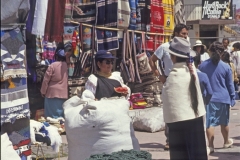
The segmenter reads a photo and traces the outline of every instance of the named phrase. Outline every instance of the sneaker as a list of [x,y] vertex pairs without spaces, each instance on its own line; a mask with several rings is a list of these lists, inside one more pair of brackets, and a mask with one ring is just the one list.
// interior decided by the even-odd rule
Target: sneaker
[[223,145],[223,148],[230,148],[231,147],[233,143],[233,139],[229,138],[228,141],[228,143]]
[[164,150],[167,150],[168,152],[169,148],[169,144],[167,144],[164,146]]

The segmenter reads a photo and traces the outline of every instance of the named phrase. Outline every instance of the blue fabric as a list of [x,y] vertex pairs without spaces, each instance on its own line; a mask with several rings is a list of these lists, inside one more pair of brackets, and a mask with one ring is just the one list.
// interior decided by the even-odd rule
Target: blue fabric
[[200,88],[201,88],[202,95],[204,102],[205,106],[206,105],[210,102],[213,92],[208,78],[206,74],[202,72],[201,72],[198,70],[197,72],[200,84]]
[[60,117],[64,117],[64,114],[62,106],[65,101],[65,99],[55,98],[46,98],[45,96],[44,103],[44,113],[45,117],[48,117],[55,118],[55,119]]
[[206,107],[206,127],[209,128],[210,126],[214,127],[220,125],[228,126],[229,120],[229,107],[231,107],[227,104],[215,102],[210,102]]
[[201,63],[200,67],[199,65],[199,70],[207,74],[208,77],[213,91],[213,93],[212,97],[210,101],[212,102],[216,102],[228,104],[232,106],[236,105],[235,104],[235,91],[233,82],[232,77],[232,73],[231,69],[229,65],[220,60],[218,64],[216,65],[213,64],[211,59],[209,59]]
[[129,29],[134,30],[136,29],[136,20],[137,16],[136,13],[136,9],[138,1],[139,0],[129,0],[130,10],[131,8],[130,17],[130,22]]

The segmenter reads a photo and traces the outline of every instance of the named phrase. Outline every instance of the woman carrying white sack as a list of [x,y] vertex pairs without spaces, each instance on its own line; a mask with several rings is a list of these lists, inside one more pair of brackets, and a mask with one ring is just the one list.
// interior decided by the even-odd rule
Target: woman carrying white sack
[[163,110],[164,120],[167,124],[169,128],[169,137],[170,159],[182,159],[186,160],[190,159],[201,160],[207,160],[207,153],[205,136],[203,120],[203,116],[205,115],[205,107],[203,101],[198,78],[197,75],[196,70],[193,64],[193,58],[196,54],[194,51],[190,50],[190,44],[185,38],[175,37],[170,44],[170,47],[165,50],[170,53],[173,64],[173,68],[170,73],[164,85],[162,90]]

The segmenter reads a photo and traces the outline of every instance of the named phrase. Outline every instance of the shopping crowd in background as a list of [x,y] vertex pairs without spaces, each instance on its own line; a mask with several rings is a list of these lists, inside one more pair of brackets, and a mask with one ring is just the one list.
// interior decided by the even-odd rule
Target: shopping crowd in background
[[[165,128],[166,142],[165,149],[170,151],[170,159],[207,159],[207,155],[214,152],[214,128],[220,126],[224,142],[223,147],[227,148],[232,146],[234,140],[229,137],[229,129],[228,125],[230,116],[230,107],[235,106],[235,99],[238,88],[240,73],[240,43],[235,43],[232,48],[228,48],[229,42],[228,38],[223,38],[222,42],[214,41],[208,49],[199,39],[192,47],[189,41],[188,34],[188,27],[183,24],[177,24],[174,29],[171,41],[165,43],[158,47],[154,53],[149,59],[149,63],[154,74],[164,84],[162,90],[161,96],[163,104],[163,112],[164,120],[166,124]],[[125,96],[127,100],[131,94],[130,88],[125,85],[119,72],[112,72],[114,56],[108,51],[101,50],[96,53],[95,59],[97,70],[95,74],[90,75],[81,98],[86,99],[98,100],[104,97]],[[49,67],[45,75],[42,85],[41,93],[45,98],[45,116],[49,116],[55,118],[60,116],[64,117],[62,105],[67,97],[67,69],[69,62],[68,57],[64,56],[68,51],[64,50],[64,46],[59,46],[56,52],[56,56],[57,62],[52,63]],[[124,93],[115,93],[114,87],[126,87],[128,91]]]

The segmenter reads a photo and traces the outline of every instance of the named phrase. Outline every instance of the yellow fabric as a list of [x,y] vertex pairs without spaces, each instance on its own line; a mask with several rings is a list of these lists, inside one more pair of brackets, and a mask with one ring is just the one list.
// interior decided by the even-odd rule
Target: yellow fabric
[[[171,34],[173,33],[174,25],[174,0],[162,0],[163,7],[164,13],[164,34]],[[170,41],[170,37],[165,37],[165,42],[166,42]]]
[[147,103],[145,102],[137,102],[133,104],[137,105],[147,105]]
[[12,82],[12,78],[9,78],[8,80],[9,84],[9,88],[8,86],[9,90],[11,88],[15,88],[16,87],[14,83]]

